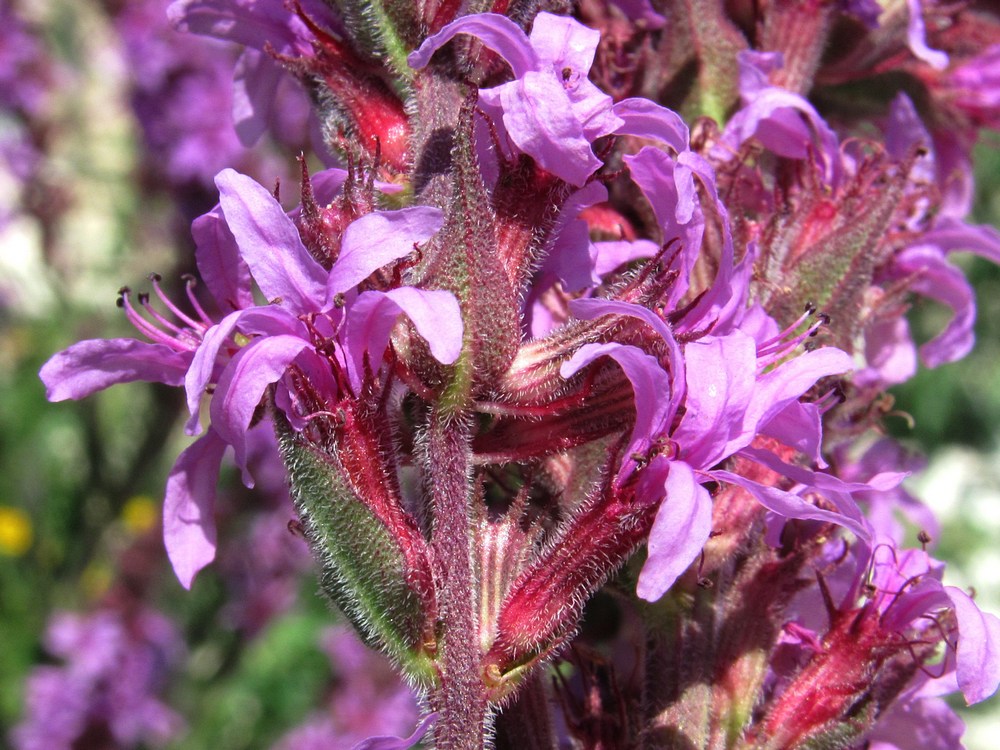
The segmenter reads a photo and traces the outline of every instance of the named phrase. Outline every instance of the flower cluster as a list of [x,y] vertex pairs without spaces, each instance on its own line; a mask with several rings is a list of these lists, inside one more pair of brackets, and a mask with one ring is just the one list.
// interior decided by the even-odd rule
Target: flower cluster
[[[215,177],[220,204],[192,224],[204,295],[191,279],[184,304],[174,303],[151,276],[155,299],[123,288],[119,303],[141,338],[81,341],[50,359],[40,371],[51,400],[78,399],[114,384],[145,379],[184,388],[195,442],[180,455],[167,482],[163,527],[168,555],[185,588],[215,555],[214,496],[221,458],[230,447],[249,487],[248,442],[258,429],[275,430],[306,537],[323,568],[323,588],[370,644],[383,649],[424,696],[428,713],[409,739],[370,739],[371,747],[411,747],[429,730],[438,748],[484,748],[494,731],[506,747],[554,747],[558,741],[541,669],[572,646],[589,600],[607,583],[644,633],[639,686],[621,690],[612,664],[580,670],[591,696],[583,714],[563,689],[564,732],[583,747],[597,747],[615,731],[618,745],[750,748],[905,747],[915,732],[928,747],[957,747],[957,721],[935,696],[957,688],[971,704],[989,697],[1000,683],[1000,621],[941,578],[941,565],[908,542],[896,511],[917,520],[926,547],[930,520],[899,486],[908,469],[891,443],[877,443],[880,393],[914,373],[918,355],[903,313],[914,294],[944,303],[954,317],[918,354],[930,367],[961,358],[972,346],[975,309],[970,287],[947,255],[965,249],[1000,263],[1000,233],[969,224],[968,154],[977,129],[994,123],[993,61],[1000,20],[984,11],[922,3],[780,3],[772,5],[581,2],[575,17],[495,2],[492,12],[460,15],[460,2],[382,6],[177,0],[168,11],[177,28],[244,44],[236,96],[244,139],[257,136],[285,70],[313,97],[325,141],[349,166],[310,174],[302,159],[301,200],[291,211],[252,178],[226,168]],[[848,107],[855,88],[872,100]],[[827,54],[828,41],[854,40]]]

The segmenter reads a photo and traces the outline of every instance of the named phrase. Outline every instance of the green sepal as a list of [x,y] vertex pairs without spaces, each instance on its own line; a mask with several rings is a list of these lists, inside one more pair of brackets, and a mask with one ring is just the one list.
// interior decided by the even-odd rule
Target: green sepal
[[384,59],[403,85],[408,85],[413,76],[413,70],[408,66],[407,56],[421,41],[421,26],[417,17],[417,5],[406,0],[337,0],[336,4],[340,9],[349,28],[351,37],[361,50],[373,57]]
[[423,638],[425,618],[418,595],[407,585],[405,557],[399,543],[385,526],[354,492],[340,465],[335,448],[327,453],[308,443],[279,418],[277,430],[280,453],[289,473],[292,499],[313,552],[322,564],[321,590],[343,612],[367,645],[386,652],[408,677],[422,684],[431,684],[436,674],[433,659]]

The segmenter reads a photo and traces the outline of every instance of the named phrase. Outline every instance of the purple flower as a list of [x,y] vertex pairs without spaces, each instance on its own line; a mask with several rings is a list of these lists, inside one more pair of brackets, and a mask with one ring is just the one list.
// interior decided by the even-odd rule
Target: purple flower
[[274,746],[274,750],[324,750],[328,748],[351,748],[355,750],[406,750],[416,745],[431,727],[436,717],[433,713],[424,717],[408,737],[391,736],[408,734],[419,716],[417,702],[413,693],[402,681],[385,658],[364,646],[353,632],[342,627],[328,629],[323,635],[322,644],[330,659],[336,678],[336,683],[325,710],[309,719],[306,724],[288,733]]
[[126,620],[114,612],[100,611],[89,616],[66,613],[55,615],[47,629],[46,646],[49,652],[63,661],[63,665],[38,667],[28,679],[25,720],[12,731],[12,741],[17,750],[69,750],[76,747],[87,731],[95,729],[108,732],[116,743],[126,747],[141,744],[164,745],[182,730],[181,719],[158,699],[157,693],[163,688],[166,674],[181,654],[180,640],[171,623],[156,612],[143,611]]
[[810,158],[821,165],[824,179],[835,188],[841,178],[841,159],[839,153],[839,139],[811,104],[803,97],[769,83],[768,74],[784,66],[781,53],[745,51],[739,54],[741,107],[727,123],[721,137],[711,150],[711,156],[720,162],[728,161],[737,155],[742,144],[750,138],[755,138],[764,146],[779,156],[796,159]]
[[623,123],[614,113],[611,98],[587,80],[601,34],[585,27],[573,19],[542,12],[536,17],[529,37],[507,17],[496,14],[478,14],[465,16],[447,25],[436,34],[426,39],[408,59],[414,69],[426,66],[434,52],[459,33],[473,35],[508,63],[514,76],[514,81],[480,91],[480,103],[486,113],[493,116],[520,151],[531,156],[543,169],[580,188],[603,163],[592,152],[591,144],[597,139],[613,132]]
[[[265,49],[269,46],[277,53],[287,55],[308,55],[311,51],[312,34],[300,17],[280,3],[257,0],[174,0],[167,10],[168,19],[179,31],[190,32],[240,44],[246,47],[235,67],[232,114],[237,133],[245,146],[254,145],[270,124],[276,122],[283,107],[308,108],[303,91],[277,93],[287,74]],[[339,28],[340,24],[327,5],[319,0],[301,0],[300,5],[310,17],[331,28]]]
[[[160,293],[162,301],[180,321],[176,324],[160,315],[140,296],[148,318],[140,316],[125,293],[122,300],[131,321],[152,343],[129,339],[83,341],[49,359],[40,372],[51,401],[83,397],[115,383],[146,380],[185,386],[191,415],[187,428],[190,435],[201,431],[198,417],[201,398],[210,383],[215,385],[209,431],[180,455],[168,479],[164,511],[164,532],[167,551],[182,584],[189,587],[195,574],[215,556],[215,530],[212,515],[219,466],[227,444],[232,446],[246,486],[254,486],[246,465],[248,429],[267,386],[279,382],[276,404],[289,406],[288,419],[301,428],[310,414],[295,412],[294,387],[280,383],[291,366],[317,375],[316,383],[332,400],[359,394],[367,362],[376,375],[398,315],[405,313],[439,362],[454,363],[462,347],[462,322],[457,302],[450,292],[402,288],[358,292],[356,286],[380,268],[413,252],[414,245],[427,239],[441,226],[441,212],[428,206],[365,214],[350,224],[343,234],[339,255],[328,271],[305,248],[293,221],[266,190],[249,178],[227,169],[217,176],[221,207],[195,222],[199,265],[220,309],[233,311],[215,323],[187,289],[197,317],[189,317]],[[254,306],[249,285],[251,276],[270,305]]]
[[[610,356],[619,364],[632,385],[635,397],[636,418],[618,481],[638,469],[643,494],[661,505],[648,540],[649,556],[639,579],[638,594],[651,601],[660,598],[701,550],[710,532],[711,500],[702,483],[721,481],[739,484],[779,517],[820,520],[841,524],[864,539],[871,535],[851,493],[896,484],[903,475],[885,475],[868,484],[846,484],[834,476],[793,468],[767,452],[750,448],[754,439],[791,410],[801,409],[798,399],[822,377],[848,371],[853,365],[847,354],[832,347],[804,353],[782,362],[802,339],[783,341],[780,336],[758,341],[740,329],[723,337],[708,336],[679,347],[667,325],[648,309],[626,303],[597,299],[573,301],[570,308],[577,318],[591,319],[610,314],[637,317],[658,333],[671,353],[667,372],[655,358],[632,346],[618,344],[586,345],[561,367],[561,375],[569,377],[601,356]],[[713,468],[737,453],[790,476],[799,483],[789,491],[765,486],[728,471]],[[653,444],[668,444],[666,455],[655,455],[647,466],[638,468],[637,457],[650,453]],[[819,492],[835,505],[837,512],[817,507],[806,498],[807,492]],[[818,420],[814,439],[804,438],[807,444],[818,443]],[[684,413],[676,426],[672,426],[683,403]]]

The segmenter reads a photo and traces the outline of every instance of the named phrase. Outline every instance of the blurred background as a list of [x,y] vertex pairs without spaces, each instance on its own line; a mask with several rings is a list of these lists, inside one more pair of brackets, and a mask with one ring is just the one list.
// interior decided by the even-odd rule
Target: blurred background
[[[142,383],[117,387],[81,402],[48,403],[36,372],[50,355],[83,338],[134,335],[115,299],[121,286],[150,291],[149,273],[160,273],[166,293],[183,298],[183,275],[194,270],[189,222],[215,204],[214,173],[231,165],[270,186],[280,179],[297,195],[295,155],[314,152],[305,98],[291,86],[280,92],[272,135],[249,151],[235,138],[230,117],[233,66],[239,50],[175,33],[166,26],[166,0],[0,0],[0,575],[0,745],[24,748],[101,748],[164,747],[234,749],[347,747],[370,734],[410,733],[419,713],[413,698],[378,657],[365,651],[319,600],[304,542],[287,528],[292,515],[280,467],[258,465],[259,489],[245,491],[232,470],[224,474],[219,506],[220,559],[200,574],[191,592],[181,589],[167,563],[160,538],[160,509],[165,476],[184,446],[181,391]],[[889,430],[928,459],[925,471],[909,480],[910,488],[939,514],[944,529],[936,555],[949,560],[947,583],[975,587],[983,607],[1000,613],[1000,380],[1000,272],[972,256],[962,259],[979,292],[978,347],[965,361],[921,374],[897,392]],[[979,145],[976,221],[1000,223],[1000,150],[996,140]],[[992,750],[1000,733],[1000,700],[966,711],[969,750]],[[914,331],[937,332],[943,312],[931,305],[913,310]]]

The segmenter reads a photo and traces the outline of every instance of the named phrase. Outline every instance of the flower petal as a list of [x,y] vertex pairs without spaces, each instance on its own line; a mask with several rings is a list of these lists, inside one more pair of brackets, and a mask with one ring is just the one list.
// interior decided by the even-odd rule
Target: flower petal
[[311,347],[310,342],[299,337],[288,335],[277,335],[256,340],[236,354],[221,376],[211,404],[211,417],[213,426],[221,438],[233,445],[237,464],[243,472],[243,482],[248,487],[253,487],[253,480],[246,468],[246,433],[267,386],[279,380],[293,360],[304,350]]
[[602,164],[593,152],[582,123],[566,91],[556,77],[550,73],[527,72],[521,79],[496,88],[503,111],[503,121],[510,137],[522,152],[530,156],[545,170],[575,186],[581,187]]
[[174,386],[182,385],[192,356],[191,352],[178,352],[165,345],[148,343],[134,339],[94,339],[79,342],[52,356],[40,369],[39,376],[46,387],[47,398],[51,401],[83,398],[114,384],[138,381],[159,382]]
[[652,440],[664,433],[668,426],[669,404],[668,395],[671,389],[670,377],[660,366],[657,360],[636,347],[614,343],[601,344],[586,344],[576,351],[571,359],[563,363],[560,369],[560,375],[565,378],[571,377],[581,369],[602,356],[609,356],[617,362],[631,383],[634,393],[636,415],[629,445],[625,452],[626,461],[633,461],[630,457],[634,452],[645,453],[649,448]]
[[696,469],[709,468],[720,460],[749,444],[755,433],[755,425],[746,425],[745,416],[754,393],[757,359],[755,341],[740,330],[724,337],[706,337],[701,340],[687,344],[684,349],[687,378],[686,412],[673,437],[681,447],[681,456]]
[[236,240],[243,258],[249,266],[256,282],[269,301],[280,299],[287,308],[296,313],[319,311],[325,298],[327,273],[304,247],[295,226],[272,195],[254,180],[231,169],[225,169],[216,176],[216,183],[220,191],[220,204],[227,223]]
[[188,590],[197,572],[214,559],[216,546],[216,531],[213,514],[220,465],[226,444],[213,429],[180,454],[167,480],[163,514],[164,540],[167,553],[179,581]]
[[866,542],[871,541],[871,532],[863,518],[855,518],[836,512],[817,507],[798,494],[755,482],[739,475],[725,471],[717,470],[710,473],[712,477],[744,488],[766,508],[781,517],[787,519],[813,520],[837,524],[851,531],[860,539]]
[[499,55],[509,64],[516,79],[530,70],[538,69],[539,60],[523,30],[507,17],[499,14],[483,13],[464,16],[444,26],[440,31],[424,40],[418,49],[409,55],[408,62],[412,68],[418,69],[425,66],[435,52],[458,34],[463,33],[473,35],[486,47]]
[[697,557],[707,541],[711,531],[712,502],[709,493],[696,479],[691,467],[682,462],[669,462],[662,457],[658,457],[642,472],[636,492],[643,492],[647,484],[660,480],[664,464],[669,464],[668,472],[658,492],[665,493],[652,527],[648,542],[648,557],[638,578],[637,594],[648,601],[657,601]]
[[689,130],[683,119],[675,112],[642,97],[623,99],[613,106],[614,113],[624,122],[615,133],[622,135],[630,135],[647,139],[657,140],[669,146],[679,153],[689,149]]
[[437,718],[437,712],[430,714],[423,719],[412,734],[406,738],[401,738],[386,736],[371,737],[354,745],[350,750],[407,750],[415,746],[424,736]]
[[196,258],[199,274],[222,309],[228,311],[245,308],[253,305],[250,269],[240,256],[236,240],[224,219],[221,208],[217,206],[212,210],[194,220],[191,229],[196,246]]
[[960,589],[948,586],[944,589],[954,605],[959,628],[959,639],[957,647],[957,676],[959,686],[969,705],[980,702],[992,696],[1000,685],[1000,617],[981,611],[972,598]]
[[451,292],[440,290],[422,290],[411,287],[401,287],[387,292],[371,291],[362,293],[350,307],[345,322],[344,344],[350,381],[355,393],[359,392],[363,373],[364,356],[368,353],[371,366],[377,370],[392,330],[400,314],[407,314],[418,333],[427,341],[433,356],[444,364],[451,364],[457,360],[461,352],[463,340],[463,329],[461,313],[457,300]]
[[327,307],[331,304],[335,295],[352,289],[376,270],[413,252],[415,244],[426,241],[439,230],[443,222],[443,212],[439,209],[427,206],[416,206],[394,211],[378,211],[362,216],[350,224],[344,232],[340,253],[330,272],[327,282]]

